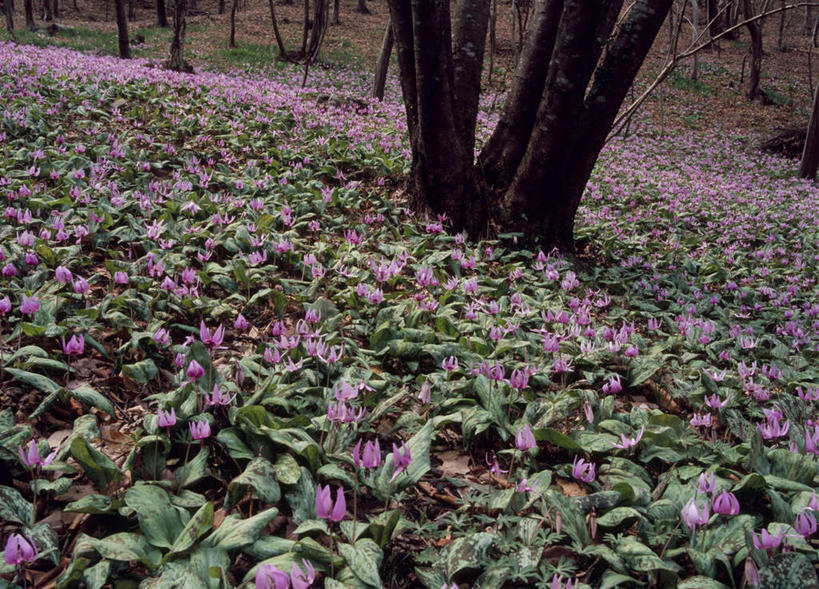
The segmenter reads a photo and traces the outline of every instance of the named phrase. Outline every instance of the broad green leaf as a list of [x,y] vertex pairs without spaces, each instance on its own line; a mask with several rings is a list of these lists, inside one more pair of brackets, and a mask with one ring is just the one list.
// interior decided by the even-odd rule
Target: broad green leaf
[[152,570],[158,566],[161,558],[161,553],[150,545],[144,537],[138,534],[124,532],[111,535],[101,539],[88,538],[89,544],[104,558],[120,561],[139,561]]
[[153,360],[148,358],[133,364],[122,365],[122,373],[129,378],[141,383],[147,383],[154,379],[158,374],[158,370]]
[[34,389],[48,394],[59,393],[62,389],[62,387],[46,376],[14,368],[5,368],[5,371],[19,381]]
[[86,404],[97,408],[107,413],[112,416],[114,415],[114,408],[112,402],[96,390],[89,386],[84,385],[70,390],[69,392],[72,397]]
[[175,475],[178,488],[183,488],[194,484],[204,478],[207,474],[207,463],[209,455],[209,450],[205,445],[197,455],[182,467],[176,470]]
[[226,550],[232,550],[255,542],[269,522],[273,520],[278,514],[278,509],[273,507],[247,519],[243,519],[239,516],[234,514],[227,516],[220,526],[215,530],[201,543],[205,546],[220,548]]
[[31,503],[26,500],[19,491],[11,487],[5,486],[0,486],[0,519],[11,522],[15,522],[23,524],[27,524],[31,521],[32,507]]
[[110,513],[116,511],[116,506],[110,497],[103,495],[95,494],[93,495],[88,495],[66,505],[62,510],[69,512],[96,514]]
[[224,508],[232,507],[251,487],[255,490],[258,498],[265,503],[275,503],[279,501],[281,494],[279,486],[276,480],[276,469],[268,460],[262,457],[256,457],[248,464],[243,473],[230,482]]
[[298,483],[298,481],[301,475],[301,470],[297,461],[289,454],[281,454],[274,465],[275,476],[277,480],[283,484],[293,485]]
[[187,514],[172,505],[168,493],[163,489],[157,486],[142,483],[138,483],[125,494],[125,504],[136,512],[141,530],[147,539],[152,545],[162,548],[172,548],[187,521],[183,521],[182,513]]
[[70,448],[70,452],[72,456],[81,466],[86,474],[95,484],[101,490],[105,489],[110,483],[121,480],[123,476],[118,466],[107,456],[89,444],[85,438],[79,437],[72,440]]
[[206,532],[211,528],[213,524],[214,508],[212,503],[208,502],[200,507],[198,511],[192,516],[180,533],[171,547],[169,555],[173,555],[183,552],[188,549]]
[[338,543],[338,551],[350,567],[355,576],[368,586],[376,589],[380,589],[382,586],[379,570],[380,564],[383,554],[381,550],[372,540],[364,539],[357,542],[355,546],[344,543]]

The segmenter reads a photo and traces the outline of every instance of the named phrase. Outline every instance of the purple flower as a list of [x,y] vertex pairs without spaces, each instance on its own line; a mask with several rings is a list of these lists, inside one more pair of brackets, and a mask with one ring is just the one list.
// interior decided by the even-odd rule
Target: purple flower
[[716,489],[716,481],[715,476],[713,472],[709,473],[701,473],[698,480],[697,491],[700,494],[709,494],[713,493]]
[[227,391],[222,391],[215,383],[211,394],[205,393],[205,404],[208,406],[212,406],[216,405],[225,406],[231,403],[236,396],[235,394],[231,397]]
[[240,331],[243,331],[247,329],[249,325],[247,319],[240,313],[236,318],[234,322],[234,328]]
[[129,277],[127,273],[123,271],[117,271],[114,275],[114,283],[121,285],[129,285]]
[[323,487],[319,484],[317,487],[315,504],[317,516],[323,519],[328,519],[333,522],[338,522],[342,520],[346,512],[346,501],[341,486],[337,490],[336,501],[334,505],[331,496],[331,490],[329,485]]
[[712,416],[709,412],[708,414],[696,414],[691,418],[690,423],[693,427],[711,427],[713,423]]
[[806,509],[797,515],[793,526],[796,531],[806,539],[816,533],[817,529],[817,522],[815,517],[810,509]]
[[70,270],[62,266],[58,266],[55,270],[55,277],[58,282],[65,283],[71,283],[73,279],[73,276]]
[[73,287],[75,293],[83,295],[83,294],[87,294],[90,290],[90,285],[84,278],[80,277],[74,282]]
[[682,510],[681,515],[683,521],[692,531],[696,531],[696,528],[701,526],[707,523],[709,518],[709,510],[707,505],[700,509],[693,496],[685,505]]
[[36,297],[30,297],[23,295],[21,304],[20,308],[20,312],[24,314],[28,314],[32,315],[38,311],[40,307],[40,305]]
[[779,534],[775,536],[769,533],[767,529],[763,529],[759,537],[753,533],[753,543],[756,548],[760,550],[764,550],[768,551],[773,550],[779,547],[784,537],[784,530],[780,529]]
[[627,449],[637,445],[641,439],[644,432],[644,426],[634,438],[629,438],[623,434],[621,434],[621,443],[616,443],[612,442],[612,446],[616,448],[623,449]]
[[167,345],[170,341],[170,336],[168,331],[164,328],[159,328],[153,335],[153,340],[157,345],[162,346]]
[[271,564],[260,564],[257,569],[255,580],[257,589],[288,589],[290,585],[290,576]]
[[522,478],[517,484],[514,491],[521,493],[529,493],[535,490],[534,486],[528,484],[528,480],[526,478]]
[[573,462],[572,469],[572,476],[581,481],[587,483],[591,483],[594,479],[596,475],[595,471],[596,469],[596,465],[581,458],[580,459],[576,456]]
[[2,298],[4,299],[0,299],[0,317],[11,311],[12,306],[9,298],[10,297],[6,296]]
[[529,377],[529,373],[527,368],[522,371],[519,369],[514,369],[510,377],[510,385],[514,388],[520,390],[526,388],[528,385]]
[[39,557],[39,552],[33,539],[29,535],[27,539],[20,534],[14,533],[9,536],[5,545],[4,556],[6,564],[13,566],[33,562]]
[[168,428],[173,427],[176,423],[177,420],[174,408],[171,408],[170,412],[161,410],[162,409],[158,410],[157,419],[157,424],[159,427]]
[[421,388],[417,397],[422,403],[429,404],[431,401],[431,387],[428,381],[429,380],[425,380],[421,387]]
[[457,357],[453,356],[448,357],[450,358],[445,358],[442,362],[441,366],[445,371],[450,372],[457,370],[459,365]]
[[301,559],[305,570],[302,570],[295,562],[291,563],[291,569],[290,578],[293,589],[307,589],[315,581],[315,570],[311,562],[305,559]]
[[721,409],[727,406],[731,400],[731,396],[730,396],[723,400],[716,394],[714,394],[710,397],[706,396],[705,399],[705,404],[709,407],[713,409]]
[[207,346],[216,349],[220,347],[224,338],[224,326],[221,325],[211,334],[202,320],[200,323],[200,340]]
[[189,424],[191,435],[194,440],[201,440],[210,437],[211,433],[210,423],[205,419],[202,420],[192,421]]
[[[554,574],[548,589],[572,589],[572,580],[568,579],[564,586],[562,577]],[[575,579],[574,585],[574,589],[577,589],[579,581],[578,579]]]
[[517,449],[521,451],[527,451],[538,446],[533,433],[528,424],[525,424],[523,428],[518,428],[515,438],[515,444]]
[[377,439],[373,442],[368,442],[364,445],[363,456],[361,453],[361,448],[362,440],[360,439],[355,446],[353,454],[354,462],[357,467],[375,468],[381,465],[381,458],[380,445]]
[[191,381],[196,381],[200,379],[204,374],[204,370],[202,366],[195,360],[191,360],[187,369],[186,373],[188,377]]
[[623,389],[619,375],[612,375],[607,383],[603,385],[602,389],[603,393],[608,394],[616,394],[622,391]]
[[64,354],[70,357],[80,357],[84,352],[84,335],[77,336],[73,334],[67,343],[63,337],[61,341]]
[[737,515],[740,511],[740,507],[737,499],[734,494],[723,490],[720,495],[714,498],[712,505],[714,513],[719,514],[724,516],[729,515]]
[[393,449],[393,460],[392,464],[394,471],[390,481],[391,482],[403,471],[408,467],[411,461],[411,456],[410,449],[406,447],[405,443],[402,440],[401,449],[400,451],[394,442],[392,445]]
[[31,440],[25,450],[24,450],[23,446],[18,446],[18,453],[22,461],[27,467],[42,466],[48,466],[55,458],[60,447],[52,451],[44,460],[41,456],[34,440]]

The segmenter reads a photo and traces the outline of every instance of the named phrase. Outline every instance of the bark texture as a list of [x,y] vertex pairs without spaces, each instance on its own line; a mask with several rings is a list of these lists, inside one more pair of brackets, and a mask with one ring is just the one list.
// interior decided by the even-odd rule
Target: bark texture
[[814,179],[816,175],[819,164],[819,88],[819,86],[814,94],[812,111],[808,126],[805,143],[799,168],[799,176],[803,178]]
[[474,164],[475,129],[483,53],[491,0],[459,0],[452,27],[448,0],[389,0],[412,152],[410,190],[419,207],[448,215],[455,231],[464,230],[477,237],[490,219],[505,232],[521,232],[527,241],[538,241],[544,246],[572,250],[574,218],[591,171],[625,97],[674,0],[635,0],[621,16],[624,0],[536,0],[515,77],[499,123]]
[[33,32],[36,31],[36,26],[34,18],[33,0],[24,0],[24,10],[26,25],[29,30]]
[[14,26],[13,15],[13,9],[12,0],[0,0],[0,9],[5,14],[5,20],[6,28],[13,40],[17,41],[16,40],[15,30]]
[[391,19],[386,27],[379,56],[376,65],[373,87],[371,96],[383,101],[386,79],[388,71],[390,58],[392,53],[394,42],[394,37]]
[[166,4],[165,0],[156,0],[157,22],[157,26],[164,28],[169,28],[169,23],[167,17]]
[[167,69],[180,72],[192,72],[193,68],[184,60],[184,45],[186,29],[186,22],[187,0],[175,0],[174,5],[174,16],[173,37],[170,50],[170,56],[166,65]]
[[131,59],[128,29],[128,22],[126,16],[126,9],[125,4],[126,0],[115,0],[115,9],[118,34],[118,43],[119,57],[122,59]]

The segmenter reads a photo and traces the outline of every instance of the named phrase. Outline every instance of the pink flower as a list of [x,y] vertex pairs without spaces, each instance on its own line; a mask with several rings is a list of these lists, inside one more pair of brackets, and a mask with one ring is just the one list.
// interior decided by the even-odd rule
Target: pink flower
[[4,299],[0,299],[0,316],[4,315],[10,311],[12,307],[9,297],[6,296],[2,298]]
[[231,403],[236,396],[231,397],[227,392],[220,389],[217,384],[214,384],[213,391],[211,394],[205,393],[205,404],[208,406],[220,405],[225,406]]
[[516,433],[515,440],[516,449],[523,451],[527,451],[538,446],[530,426],[526,423],[523,428],[519,428]]
[[784,537],[784,530],[780,529],[779,534],[775,536],[769,533],[767,529],[763,529],[759,537],[753,533],[753,543],[756,549],[770,551],[779,547]]
[[402,453],[394,442],[393,445],[393,464],[394,472],[389,482],[391,482],[403,471],[409,466],[411,459],[410,449],[406,447],[405,443],[402,441],[401,447]]
[[318,484],[317,488],[315,506],[318,517],[324,519],[328,519],[333,522],[338,522],[342,520],[346,512],[346,501],[341,486],[337,490],[336,503],[334,505],[332,501],[330,486],[328,485],[324,487]]
[[234,328],[240,331],[243,331],[247,329],[249,325],[245,317],[240,313],[236,318],[234,322]]
[[78,338],[76,335],[72,335],[68,342],[66,342],[64,336],[61,341],[64,354],[70,357],[80,357],[84,352],[84,336],[80,335]]
[[255,582],[257,589],[287,589],[290,585],[290,578],[287,574],[271,564],[260,564],[257,569],[255,578]]
[[714,513],[722,515],[737,515],[740,511],[740,507],[738,501],[733,493],[728,493],[727,491],[723,490],[721,494],[713,499],[713,503],[712,505]]
[[115,284],[122,285],[129,285],[129,277],[127,273],[123,271],[117,271],[114,275],[114,280]]
[[354,462],[357,467],[372,468],[377,468],[381,463],[381,458],[380,445],[377,439],[373,442],[368,442],[364,445],[363,456],[361,453],[361,446],[362,440],[360,439],[356,445],[353,454]]
[[62,266],[58,266],[55,270],[55,277],[58,282],[64,283],[68,283],[72,282],[73,278],[71,271],[66,268]]
[[220,347],[224,338],[224,327],[220,325],[219,327],[214,330],[212,335],[205,325],[204,321],[200,321],[200,340],[207,346],[216,349]]
[[18,453],[22,461],[27,467],[40,466],[48,466],[55,458],[60,447],[52,451],[44,460],[41,456],[34,440],[30,440],[28,446],[24,451],[23,446],[18,446]]
[[204,374],[204,370],[202,366],[195,360],[191,360],[186,373],[188,377],[191,381],[196,381],[200,379]]
[[291,563],[291,569],[290,578],[293,589],[307,589],[315,581],[315,570],[311,562],[305,559],[302,559],[302,563],[305,567],[303,571],[295,562]]
[[584,459],[580,459],[576,456],[573,462],[572,469],[572,476],[577,479],[583,482],[590,483],[594,480],[596,467],[594,463],[588,462]]
[[444,359],[441,364],[442,368],[448,372],[453,372],[451,371],[457,370],[459,365],[457,357],[453,356]]
[[20,309],[20,313],[32,315],[38,311],[40,307],[39,302],[35,296],[30,297],[23,295]]
[[705,524],[709,518],[709,509],[707,505],[700,509],[693,496],[685,505],[682,510],[681,515],[683,521],[692,531]]
[[191,435],[194,440],[201,440],[210,437],[211,433],[210,423],[207,420],[203,419],[204,420],[192,421],[189,424]]
[[33,562],[39,557],[39,552],[34,541],[29,535],[27,540],[21,534],[13,533],[8,538],[5,546],[4,555],[6,564],[12,566]]
[[602,389],[603,393],[608,394],[615,394],[620,392],[623,390],[621,382],[619,375],[612,375],[607,383],[603,385]]
[[170,412],[161,410],[162,409],[158,410],[157,419],[157,426],[165,428],[169,428],[175,425],[177,420],[174,408],[171,408]]
[[810,509],[806,509],[797,515],[793,526],[796,531],[805,538],[812,536],[817,530],[817,522],[815,517]]
[[620,444],[612,442],[612,446],[616,448],[623,449],[627,449],[637,445],[641,439],[644,432],[644,428],[641,428],[636,437],[632,438],[628,438],[623,434],[621,434],[621,440]]

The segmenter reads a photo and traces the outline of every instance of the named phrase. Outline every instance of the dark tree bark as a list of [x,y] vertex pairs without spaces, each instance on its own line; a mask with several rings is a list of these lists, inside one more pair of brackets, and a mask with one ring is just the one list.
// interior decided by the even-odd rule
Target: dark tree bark
[[357,5],[355,11],[360,14],[370,14],[370,10],[367,8],[366,4],[366,0],[358,0]]
[[340,14],[339,16],[340,8],[340,0],[333,0],[333,9],[332,16],[330,20],[330,25],[334,26],[340,24]]
[[785,10],[786,2],[785,0],[780,0],[780,6],[781,10],[779,17],[778,37],[777,46],[779,51],[783,52],[787,50],[787,47],[785,37],[786,19],[786,15],[787,15]]
[[133,22],[136,18],[136,0],[128,0],[128,20]]
[[24,0],[24,9],[26,24],[27,28],[32,32],[36,31],[36,26],[34,16],[33,4],[33,0]]
[[118,41],[119,55],[121,59],[130,59],[130,48],[128,30],[128,22],[126,16],[126,9],[125,4],[126,0],[114,0],[118,33]]
[[192,72],[193,68],[184,60],[184,45],[186,29],[186,22],[187,0],[174,0],[174,17],[173,36],[170,51],[170,56],[165,68],[179,72]]
[[[52,12],[53,16],[55,19],[60,17],[59,4],[59,0],[51,0],[52,4]],[[50,0],[45,0],[48,1]]]
[[723,19],[716,17],[719,13],[719,9],[717,0],[707,0],[706,6],[707,12],[707,18],[709,25],[709,35],[713,38],[720,34],[723,29]]
[[[522,232],[526,240],[539,240],[542,245],[573,250],[573,223],[582,193],[618,111],[674,0],[635,0],[614,32],[624,0],[540,0],[536,5],[514,81],[499,123],[480,156],[478,167],[473,164],[474,136],[482,54],[463,44],[468,35],[483,46],[488,18],[489,0],[459,0],[455,21],[462,34],[460,47],[451,40],[448,0],[415,0],[410,4],[401,0],[390,0],[412,155],[410,190],[417,205],[449,216],[456,231],[464,229],[475,237],[485,228],[489,211],[486,202],[492,198],[494,219],[504,231]],[[461,24],[463,15],[472,16]]]
[[0,10],[4,11],[5,18],[6,28],[9,34],[14,41],[16,41],[16,37],[13,18],[13,9],[12,0],[0,0]]
[[808,126],[805,143],[799,168],[799,177],[813,180],[816,176],[817,170],[819,166],[819,85],[814,95],[812,112]]
[[218,0],[218,14],[224,14],[225,10],[225,0]]
[[[749,76],[746,94],[751,102],[760,96],[760,82],[763,52],[762,24],[761,20],[753,20],[746,24],[751,40],[750,50],[751,54]],[[743,0],[743,14],[746,20],[755,16],[751,0]]]
[[164,28],[169,28],[169,23],[167,18],[166,5],[165,0],[156,0],[157,26]]
[[274,0],[268,0],[274,34],[275,39],[278,47],[280,59],[289,60],[289,57],[278,27],[278,23],[275,11]]
[[394,37],[391,19],[387,25],[385,31],[379,56],[377,61],[372,92],[372,97],[383,100],[387,75],[394,42]]
[[[53,14],[53,6],[51,0],[43,0],[43,4],[44,20],[48,22],[52,21],[54,17]],[[107,3],[106,6],[107,8]]]
[[230,32],[229,47],[232,48],[236,47],[235,38],[235,18],[238,7],[239,0],[233,0],[232,2],[230,16]]

